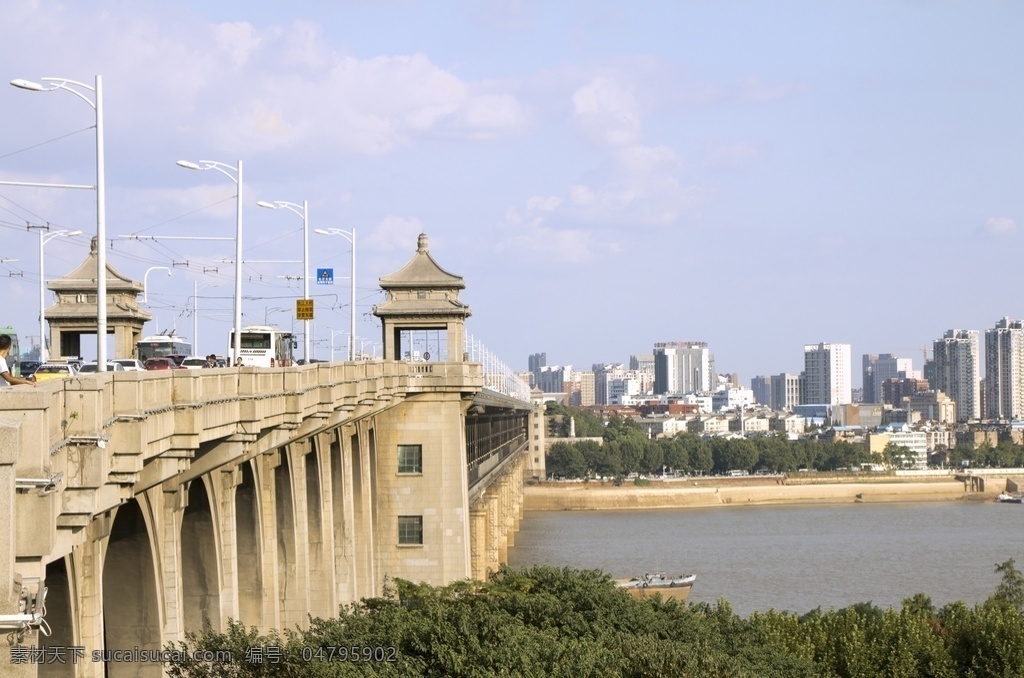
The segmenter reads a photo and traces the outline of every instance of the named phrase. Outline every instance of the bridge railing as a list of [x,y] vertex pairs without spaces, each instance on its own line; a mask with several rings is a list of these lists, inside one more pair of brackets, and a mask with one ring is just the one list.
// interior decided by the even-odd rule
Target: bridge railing
[[465,343],[464,350],[470,362],[479,363],[483,366],[484,382],[484,388],[488,389],[525,402],[530,402],[530,388],[519,376],[515,371],[484,346],[482,342],[467,333],[465,337]]

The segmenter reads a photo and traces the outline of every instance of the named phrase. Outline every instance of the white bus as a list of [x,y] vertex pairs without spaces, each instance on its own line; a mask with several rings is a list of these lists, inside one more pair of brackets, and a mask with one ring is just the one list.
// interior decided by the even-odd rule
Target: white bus
[[[249,326],[241,328],[240,357],[245,366],[270,367],[285,367],[293,365],[293,350],[295,346],[293,335],[289,332],[270,326]],[[234,350],[234,330],[229,333],[228,355],[232,355]]]
[[136,352],[137,358],[144,363],[151,358],[176,356],[175,362],[180,363],[181,359],[192,354],[192,346],[188,341],[173,334],[163,334],[143,338],[137,343]]

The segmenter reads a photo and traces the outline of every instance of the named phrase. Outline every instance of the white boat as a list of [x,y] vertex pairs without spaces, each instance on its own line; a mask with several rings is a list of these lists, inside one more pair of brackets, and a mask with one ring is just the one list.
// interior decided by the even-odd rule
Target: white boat
[[682,601],[686,600],[696,579],[696,575],[680,575],[672,577],[663,572],[646,573],[641,577],[635,577],[627,579],[615,579],[617,587],[625,589],[635,598],[641,599],[650,596],[657,595]]
[[1024,503],[1024,499],[1020,496],[1011,495],[1005,492],[1001,492],[996,498],[996,502],[1001,503],[1018,503],[1016,504]]

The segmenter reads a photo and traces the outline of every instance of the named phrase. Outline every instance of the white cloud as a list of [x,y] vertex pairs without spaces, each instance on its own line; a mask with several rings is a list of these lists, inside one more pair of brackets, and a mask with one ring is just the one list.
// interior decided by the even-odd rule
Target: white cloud
[[220,24],[214,28],[215,40],[219,49],[228,55],[236,67],[241,67],[248,61],[250,57],[260,46],[262,42],[253,26],[247,22],[237,22]]
[[622,146],[633,142],[638,138],[641,128],[638,106],[633,94],[612,79],[602,76],[595,76],[589,84],[576,90],[572,97],[575,114],[580,123],[589,134],[603,143],[612,146]]
[[424,224],[416,217],[410,218],[388,215],[378,223],[367,237],[363,238],[357,234],[359,246],[370,250],[383,251],[407,251],[412,254],[419,234],[425,232]]
[[609,241],[603,241],[593,232],[581,229],[557,230],[546,226],[540,222],[536,222],[500,241],[496,249],[500,252],[516,252],[532,258],[559,263],[572,264],[590,263],[609,253],[617,251],[619,247],[617,243]]
[[528,213],[543,212],[551,212],[558,208],[563,201],[558,196],[533,196],[526,201],[526,208]]
[[678,169],[682,164],[676,153],[667,146],[661,146],[655,147],[639,145],[633,145],[617,150],[616,155],[625,171],[631,174],[649,175],[653,173],[669,172]]
[[[320,158],[339,151],[378,156],[423,137],[439,136],[468,139],[489,139],[520,132],[529,119],[517,97],[494,81],[469,81],[436,64],[425,54],[398,54],[363,58],[345,54],[326,42],[318,26],[304,20],[281,26],[257,27],[247,22],[204,24],[195,15],[145,3],[121,12],[96,12],[77,4],[24,12],[12,50],[48,56],[32,69],[51,70],[46,64],[78,64],[77,70],[103,73],[110,144],[116,144],[118,135],[146,136],[152,145],[168,144],[172,135],[187,136],[192,146],[241,158],[315,145]],[[19,77],[39,77],[29,71]]]
[[587,186],[581,185],[576,185],[570,188],[570,199],[573,205],[580,206],[588,206],[594,203],[595,199],[594,193]]
[[991,237],[1007,237],[1015,235],[1017,227],[1013,219],[1006,217],[991,217],[986,220],[984,225],[980,230],[983,235]]

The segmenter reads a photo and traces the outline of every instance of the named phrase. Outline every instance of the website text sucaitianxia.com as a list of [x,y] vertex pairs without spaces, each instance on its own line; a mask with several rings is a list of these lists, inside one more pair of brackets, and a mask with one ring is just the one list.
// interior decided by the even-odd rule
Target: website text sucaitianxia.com
[[[278,646],[250,646],[239,656],[231,650],[148,649],[144,648],[95,650],[89,651],[83,646],[34,646],[16,645],[11,647],[10,658],[12,664],[37,664],[74,665],[88,661],[110,663],[216,663],[231,664],[239,661],[251,664],[277,664],[284,660],[284,650]],[[394,662],[398,659],[397,648],[389,646],[319,646],[315,647],[303,647],[300,652],[301,660],[307,662]]]

